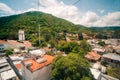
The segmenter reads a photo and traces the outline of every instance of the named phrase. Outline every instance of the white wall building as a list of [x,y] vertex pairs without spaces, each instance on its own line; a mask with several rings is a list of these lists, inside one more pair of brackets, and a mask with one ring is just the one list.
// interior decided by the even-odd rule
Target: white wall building
[[0,53],[1,53],[9,47],[7,42],[3,40],[0,40]]
[[51,66],[52,60],[53,62],[54,57],[49,55],[45,55],[45,56],[36,60],[31,59],[27,60],[23,60],[22,63],[22,74],[25,80],[50,80]]
[[19,30],[18,33],[19,42],[20,41],[24,41],[25,39],[25,35],[23,30]]

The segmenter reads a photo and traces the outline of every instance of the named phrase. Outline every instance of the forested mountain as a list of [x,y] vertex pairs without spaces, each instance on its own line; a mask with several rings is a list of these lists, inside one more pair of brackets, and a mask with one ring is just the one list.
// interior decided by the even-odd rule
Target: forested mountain
[[16,39],[17,41],[18,37],[18,31],[19,29],[23,29],[25,32],[26,39],[30,40],[31,41],[36,44],[36,43],[38,40],[38,29],[39,31],[38,25],[40,25],[40,31],[41,41],[43,41],[47,42],[51,40],[58,40],[65,37],[63,36],[65,35],[59,35],[59,33],[63,33],[61,34],[68,33],[75,33],[88,32],[90,31],[89,28],[85,27],[81,25],[76,25],[66,20],[59,18],[56,17],[50,14],[45,13],[41,12],[37,12],[33,11],[35,12],[29,12],[17,15],[14,15],[5,17],[1,17],[0,20],[0,39]]
[[39,29],[38,24],[40,27],[40,37],[41,41],[43,44],[44,45],[49,42],[55,42],[63,39],[64,41],[65,37],[65,34],[68,33],[79,33],[81,34],[83,32],[91,35],[96,35],[97,38],[104,38],[109,37],[116,38],[120,38],[120,27],[96,27],[88,28],[84,26],[80,25],[76,25],[71,22],[68,21],[54,16],[53,15],[41,12],[31,11],[32,12],[28,12],[21,14],[15,15],[3,17],[0,17],[0,39],[13,39],[18,40],[18,30],[21,29],[25,31],[25,35],[27,40],[29,40],[35,45],[39,44],[38,43],[38,31]]
[[90,28],[92,32],[93,32],[97,33],[96,37],[99,38],[106,38],[104,39],[109,38],[119,38],[120,40],[120,26],[107,26],[103,27],[92,27]]
[[102,31],[109,30],[107,31],[113,30],[111,31],[116,30],[116,31],[119,30],[120,32],[120,26],[107,26],[103,27],[92,27],[90,28],[94,31]]

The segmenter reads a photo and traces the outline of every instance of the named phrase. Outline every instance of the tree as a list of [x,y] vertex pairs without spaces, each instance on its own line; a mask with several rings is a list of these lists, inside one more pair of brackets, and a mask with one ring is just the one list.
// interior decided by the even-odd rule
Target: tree
[[8,50],[7,48],[5,55],[7,56],[13,54],[13,49],[9,48]]
[[101,46],[105,46],[105,42],[103,41],[99,41],[98,45],[99,44]]
[[87,40],[84,40],[80,42],[80,47],[86,52],[91,50],[91,46],[85,41]]
[[73,47],[79,47],[79,45],[75,42],[61,42],[57,47],[57,49],[63,51],[68,54],[68,53],[73,52],[71,51],[75,48]]
[[81,40],[83,40],[83,36],[82,33],[79,33],[78,35],[78,39]]
[[87,80],[85,79],[89,80],[92,80],[93,77],[92,76],[91,71],[90,73],[88,62],[84,59],[79,56],[79,55],[71,53],[72,54],[68,54],[68,56],[60,56],[56,57],[52,65],[52,71],[51,76],[52,80]]

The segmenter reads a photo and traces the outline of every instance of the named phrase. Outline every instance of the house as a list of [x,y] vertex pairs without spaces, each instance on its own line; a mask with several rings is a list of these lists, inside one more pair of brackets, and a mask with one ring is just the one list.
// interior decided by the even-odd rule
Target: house
[[100,71],[104,73],[106,72],[106,67],[100,64],[102,63],[99,62],[97,62],[93,64],[92,68]]
[[15,40],[7,40],[7,41],[9,45],[9,47],[14,48],[12,49],[17,48],[21,49],[19,48],[25,48],[25,45],[23,43],[19,42],[18,42]]
[[32,45],[30,41],[22,41],[25,46],[26,50],[27,49],[32,47]]
[[120,55],[120,45],[115,47],[114,46],[114,51],[118,54]]
[[94,48],[91,50],[101,55],[104,54],[105,50],[102,48]]
[[108,54],[103,54],[101,61],[104,62],[105,62],[109,65],[113,67],[120,67],[120,55],[119,55],[115,53],[106,53]]
[[10,48],[13,48],[15,53],[24,52],[28,52],[26,51],[30,48],[32,48],[32,46],[31,42],[27,41],[22,41],[20,42],[19,40],[19,42],[15,40],[7,40],[8,43]]
[[5,58],[1,58],[3,59],[0,59],[0,80],[17,80],[17,77],[15,73],[11,67],[7,62]]
[[69,42],[78,41],[78,34],[73,34],[67,33],[66,36],[66,41]]
[[83,38],[86,39],[92,39],[92,37],[85,33],[82,33]]
[[1,73],[0,72],[1,79],[0,80],[17,80],[17,78],[15,72],[12,70],[7,70],[9,71],[5,71]]
[[108,45],[104,47],[105,51],[105,53],[112,53],[114,50],[112,46]]
[[97,53],[92,51],[90,52],[89,52],[85,55],[85,59],[86,58],[91,61],[95,61],[99,60],[101,56]]
[[7,41],[3,40],[0,40],[0,53],[2,53],[8,48],[8,44]]
[[39,58],[35,60],[33,59],[23,60],[22,63],[22,74],[25,80],[50,80],[50,76],[52,65],[51,67],[52,60],[53,62],[54,57],[49,55],[44,55],[43,57],[39,57]]
[[22,75],[22,68],[21,63],[17,63],[19,64],[15,64],[15,66],[18,70],[21,75]]
[[113,77],[102,73],[102,72],[96,69],[92,68],[90,68],[90,70],[94,78],[94,80],[120,80],[118,79]]
[[107,39],[106,41],[105,39],[105,44],[115,46],[120,45],[120,40],[118,39]]
[[39,50],[35,50],[29,51],[29,52],[32,58],[33,57],[40,57],[44,56],[46,52],[45,51],[44,49],[37,49]]

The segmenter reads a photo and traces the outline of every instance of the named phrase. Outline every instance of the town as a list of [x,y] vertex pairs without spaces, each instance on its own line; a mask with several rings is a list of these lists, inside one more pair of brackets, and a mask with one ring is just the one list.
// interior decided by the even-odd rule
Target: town
[[0,0],[0,80],[120,80],[120,0]]
[[[51,76],[52,64],[56,56],[60,55],[65,57],[67,56],[66,52],[59,50],[58,51],[55,47],[53,48],[52,49],[51,44],[48,44],[47,46],[40,48],[33,47],[31,42],[27,40],[25,40],[25,34],[24,30],[19,30],[18,33],[18,40],[0,40],[0,80],[51,80]],[[83,33],[83,38],[86,39],[87,43],[90,45],[91,49],[91,50],[87,52],[84,56],[84,59],[88,60],[91,67],[90,66],[90,70],[93,76],[94,80],[119,80],[120,78],[120,77],[118,78],[111,76],[111,73],[118,74],[119,76],[120,72],[119,74],[120,71],[116,71],[118,72],[116,73],[111,70],[117,69],[115,71],[120,68],[120,39],[95,39],[90,37]],[[66,42],[77,42],[77,44],[80,44],[81,42],[82,41],[78,40],[78,34],[73,34],[67,33],[66,36]],[[6,54],[6,58],[5,56]],[[113,72],[110,72],[111,71]]]

